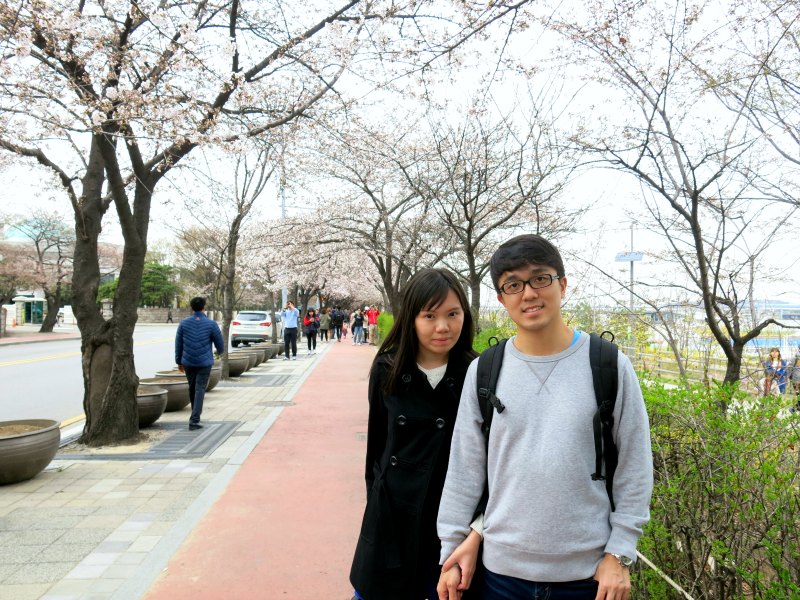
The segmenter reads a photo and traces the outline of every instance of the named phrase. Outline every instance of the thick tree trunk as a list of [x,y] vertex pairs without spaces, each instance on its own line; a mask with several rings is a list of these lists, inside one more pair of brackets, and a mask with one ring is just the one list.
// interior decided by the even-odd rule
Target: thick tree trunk
[[223,294],[223,309],[222,334],[225,347],[225,351],[222,358],[222,378],[226,380],[229,376],[228,351],[228,343],[234,307],[235,281],[236,266],[235,261],[238,242],[238,233],[231,232],[229,240],[226,259],[223,266],[224,270],[222,294]]
[[480,287],[481,283],[476,274],[470,278],[470,309],[476,333],[480,330],[479,322],[480,304]]
[[39,331],[41,333],[48,333],[53,331],[58,318],[58,312],[60,301],[60,284],[57,284],[57,291],[54,293],[46,289],[45,292],[45,296],[47,303],[47,312]]
[[123,229],[125,244],[122,265],[111,318],[106,321],[97,302],[100,273],[97,246],[102,227],[101,222],[109,204],[103,202],[104,165],[99,151],[99,140],[95,137],[86,174],[83,181],[83,196],[75,207],[76,235],[73,276],[74,309],[81,335],[82,367],[84,382],[84,397],[83,404],[86,420],[81,441],[89,446],[100,446],[138,438],[138,419],[136,397],[138,379],[135,369],[133,347],[133,333],[137,318],[137,309],[146,252],[146,241],[150,194],[154,182],[144,182],[137,186],[135,215],[136,225],[129,222]]

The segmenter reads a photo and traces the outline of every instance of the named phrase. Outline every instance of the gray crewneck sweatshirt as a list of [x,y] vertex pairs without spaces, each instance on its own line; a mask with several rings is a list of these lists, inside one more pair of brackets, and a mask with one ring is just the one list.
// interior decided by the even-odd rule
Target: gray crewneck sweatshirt
[[649,517],[649,505],[653,481],[649,426],[641,390],[630,361],[620,352],[618,362],[619,379],[613,432],[620,456],[614,479],[615,512],[611,512],[604,481],[593,481],[595,455],[592,420],[597,409],[589,360],[589,335],[582,332],[579,339],[562,353],[546,356],[528,356],[515,349],[513,337],[507,344],[496,392],[507,408],[493,417],[487,458],[481,427],[482,420],[476,389],[477,360],[469,368],[463,390],[451,448],[450,461],[439,509],[438,526],[443,562],[466,537],[488,473],[490,496],[484,519],[483,564],[492,572],[538,582],[560,582],[592,578],[606,551],[635,558],[636,544]]

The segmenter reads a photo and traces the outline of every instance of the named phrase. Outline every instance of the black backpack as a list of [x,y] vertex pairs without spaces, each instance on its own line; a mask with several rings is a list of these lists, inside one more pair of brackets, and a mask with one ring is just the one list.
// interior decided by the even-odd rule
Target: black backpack
[[[613,342],[613,333],[605,331],[600,335],[590,333],[590,363],[596,400],[598,409],[593,418],[594,439],[596,458],[595,472],[590,475],[593,480],[604,480],[612,511],[616,510],[613,495],[613,477],[618,463],[618,453],[613,438],[612,431],[614,420],[613,414],[618,386],[618,372],[617,368],[618,348]],[[489,433],[494,412],[502,413],[506,408],[495,394],[496,387],[502,364],[506,339],[491,338],[489,347],[480,355],[477,370],[477,383],[478,399],[483,419],[482,429],[488,453]],[[488,481],[475,514],[476,516],[485,512],[489,492]],[[603,338],[607,334],[611,336],[610,340]],[[495,340],[496,344],[491,344],[491,340]]]

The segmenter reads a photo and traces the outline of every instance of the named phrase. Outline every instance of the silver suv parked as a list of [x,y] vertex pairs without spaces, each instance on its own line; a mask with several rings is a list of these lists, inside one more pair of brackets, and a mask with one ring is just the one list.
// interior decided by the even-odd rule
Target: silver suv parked
[[278,339],[282,341],[283,333],[283,326],[279,315],[276,319],[270,312],[257,310],[239,311],[231,323],[230,335],[232,347],[237,347],[241,344],[248,344],[252,342],[265,341],[270,341],[272,338],[272,329],[273,319],[275,319]]

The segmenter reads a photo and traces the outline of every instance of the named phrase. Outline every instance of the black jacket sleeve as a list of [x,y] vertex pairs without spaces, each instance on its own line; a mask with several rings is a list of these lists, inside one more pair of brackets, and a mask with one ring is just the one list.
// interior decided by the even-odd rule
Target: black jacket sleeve
[[388,430],[388,412],[384,403],[383,388],[386,370],[379,364],[375,364],[370,372],[368,392],[369,406],[369,412],[367,436],[367,446],[365,470],[365,479],[368,499],[373,486],[375,475],[375,467],[382,455],[387,442]]

